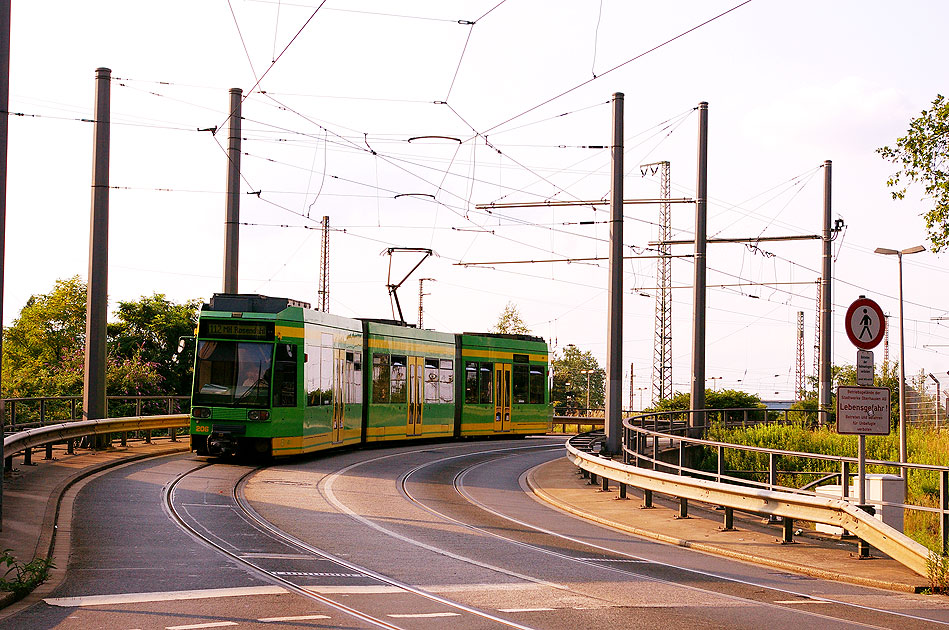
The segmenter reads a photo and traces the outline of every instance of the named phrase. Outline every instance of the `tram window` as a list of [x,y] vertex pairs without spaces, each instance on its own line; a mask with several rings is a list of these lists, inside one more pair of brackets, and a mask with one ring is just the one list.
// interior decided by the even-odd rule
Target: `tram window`
[[432,358],[424,358],[424,399],[425,403],[435,403],[439,402],[439,363],[438,359]]
[[[334,354],[332,345],[321,347],[321,372],[320,387],[321,391],[320,404],[325,405],[330,405],[333,401]],[[329,335],[324,334],[324,341]]]
[[273,385],[273,407],[294,407],[297,403],[297,346],[290,344],[283,344],[277,343],[276,348],[275,365]]
[[454,403],[454,392],[453,379],[454,375],[453,366],[453,361],[442,359],[439,364],[439,398],[441,403]]
[[485,362],[480,364],[479,373],[479,402],[482,404],[489,404],[493,403],[493,363]]
[[373,355],[373,366],[372,403],[389,403],[389,398],[390,377],[389,362],[389,355],[381,354]]
[[512,364],[513,395],[513,402],[517,404],[524,404],[528,402],[529,398],[529,366],[525,364]]
[[546,376],[545,373],[546,369],[544,366],[530,365],[530,404],[544,404]]
[[466,362],[465,367],[465,404],[477,404],[479,401],[478,378],[478,362]]
[[407,400],[406,366],[407,362],[406,356],[392,355],[391,358],[390,381],[390,403],[405,403]]
[[354,371],[352,383],[353,393],[351,402],[360,404],[362,395],[362,356],[360,352],[354,352]]
[[305,386],[308,406],[316,406],[321,404],[320,383],[321,385],[320,372],[320,362],[321,350],[319,346],[315,345],[306,345]]

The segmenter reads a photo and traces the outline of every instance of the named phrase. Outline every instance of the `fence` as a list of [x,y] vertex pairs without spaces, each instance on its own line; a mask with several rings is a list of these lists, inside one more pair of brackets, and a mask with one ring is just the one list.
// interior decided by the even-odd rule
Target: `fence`
[[[5,432],[13,432],[27,428],[67,421],[75,421],[81,418],[82,408],[82,396],[59,396],[57,397],[12,398],[0,399],[0,424]],[[106,417],[112,417],[167,415],[190,412],[190,396],[107,396]]]

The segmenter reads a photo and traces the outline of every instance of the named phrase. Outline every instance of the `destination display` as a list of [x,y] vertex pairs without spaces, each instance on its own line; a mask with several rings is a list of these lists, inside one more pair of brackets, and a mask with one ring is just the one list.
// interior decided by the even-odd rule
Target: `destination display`
[[263,322],[243,321],[234,319],[228,320],[220,320],[202,319],[201,324],[200,336],[206,338],[237,339],[269,341],[274,339],[274,322]]
[[837,391],[837,432],[841,434],[874,435],[888,435],[890,431],[890,389],[885,387],[874,387],[840,386]]

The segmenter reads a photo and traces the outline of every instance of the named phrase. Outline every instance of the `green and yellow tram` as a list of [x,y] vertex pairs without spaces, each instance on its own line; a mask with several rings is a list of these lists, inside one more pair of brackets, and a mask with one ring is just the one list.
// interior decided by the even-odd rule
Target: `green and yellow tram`
[[548,351],[543,339],[527,335],[481,334],[452,334],[419,329],[392,321],[349,319],[309,309],[309,305],[289,299],[243,294],[216,294],[201,309],[198,325],[191,419],[191,446],[199,455],[256,454],[268,456],[288,456],[361,443],[401,440],[538,434],[548,431],[552,410],[549,402]]

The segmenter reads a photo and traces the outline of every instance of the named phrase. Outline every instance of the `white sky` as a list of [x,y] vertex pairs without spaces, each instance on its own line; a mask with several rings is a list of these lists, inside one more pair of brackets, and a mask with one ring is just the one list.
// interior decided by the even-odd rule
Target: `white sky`
[[[31,294],[48,292],[57,278],[87,274],[92,144],[92,108],[96,67],[113,69],[109,305],[160,291],[176,301],[208,297],[222,287],[226,134],[196,130],[224,124],[230,87],[248,90],[267,73],[243,107],[243,189],[241,217],[241,290],[316,302],[321,236],[317,229],[323,214],[340,230],[331,234],[330,311],[345,316],[390,317],[384,247],[430,247],[440,256],[427,260],[398,293],[408,322],[417,320],[418,278],[426,277],[425,325],[450,332],[489,329],[508,300],[515,303],[531,328],[558,349],[571,342],[605,361],[607,264],[496,265],[493,269],[461,268],[453,263],[607,255],[607,212],[588,208],[477,212],[475,203],[602,198],[609,190],[609,151],[578,148],[610,142],[612,92],[626,93],[626,198],[658,197],[658,177],[640,177],[638,164],[660,160],[672,162],[673,197],[694,195],[698,101],[710,102],[709,236],[819,234],[823,199],[823,160],[833,160],[833,207],[848,229],[835,244],[834,363],[854,363],[856,351],[843,334],[843,313],[857,295],[866,294],[896,315],[897,261],[871,253],[878,246],[901,249],[926,242],[919,193],[894,203],[884,183],[892,170],[873,150],[894,141],[945,86],[944,32],[949,6],[942,2],[753,2],[526,114],[504,122],[730,9],[739,0],[666,2],[509,0],[435,1],[328,0],[275,64],[270,64],[314,12],[314,0],[168,0],[164,3],[13,1],[10,112],[10,128],[4,324],[9,324]],[[738,387],[770,399],[793,397],[797,311],[805,311],[806,371],[812,371],[819,242],[762,244],[772,258],[738,245],[709,246],[709,286],[745,281],[801,284],[709,289],[707,376],[711,387]],[[948,314],[943,257],[927,252],[904,259],[907,371],[947,375],[949,323],[931,319]],[[635,363],[635,393],[648,401],[653,347],[655,260],[638,260],[625,265],[624,364]],[[674,389],[688,392],[691,334],[691,289],[674,291]],[[656,206],[626,206],[626,253],[641,252],[658,235]],[[692,238],[692,206],[673,206],[673,238]],[[672,263],[674,285],[691,285],[692,263],[683,258]],[[416,260],[405,254],[394,260],[393,279],[400,279]],[[406,142],[413,136],[458,137],[455,141]],[[899,356],[895,333],[889,353]]]

